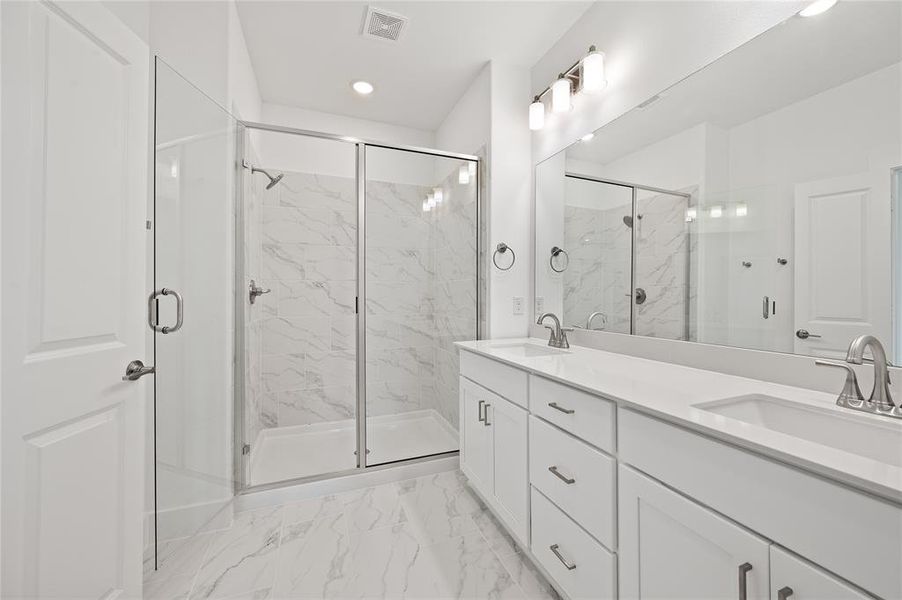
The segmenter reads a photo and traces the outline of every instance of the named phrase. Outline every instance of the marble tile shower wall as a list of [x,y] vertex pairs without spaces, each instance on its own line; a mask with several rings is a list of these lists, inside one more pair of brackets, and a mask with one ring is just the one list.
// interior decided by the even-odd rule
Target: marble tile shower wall
[[[597,210],[583,207],[565,206],[564,241],[572,261],[562,275],[563,291],[563,314],[568,325],[585,326],[587,317],[595,311],[602,311],[606,318],[605,330],[627,334],[630,329],[630,274],[631,230],[623,223],[623,217],[631,213],[628,206]],[[685,222],[686,199],[670,195],[660,195],[640,201],[638,213],[643,217],[637,220],[636,285],[645,289],[648,298],[644,304],[637,306],[636,334],[685,340],[686,332],[688,281],[688,232]],[[593,322],[593,329],[601,326],[601,319]]]

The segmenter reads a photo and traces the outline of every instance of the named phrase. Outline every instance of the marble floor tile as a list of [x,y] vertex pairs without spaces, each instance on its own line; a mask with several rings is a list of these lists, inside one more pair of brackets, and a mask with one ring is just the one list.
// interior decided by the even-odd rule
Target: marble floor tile
[[388,484],[344,493],[340,497],[345,506],[345,514],[348,519],[348,527],[351,533],[367,531],[396,524],[406,521],[407,517],[401,502],[400,494],[396,485]]
[[519,552],[519,548],[514,540],[492,514],[488,509],[486,509],[473,517],[480,531],[492,549],[498,556],[502,556]]
[[429,548],[431,576],[414,580],[414,584],[429,582],[425,589],[411,588],[412,597],[475,599],[523,598],[523,592],[504,567],[487,542],[478,531],[470,534],[443,542]]
[[348,598],[385,598],[426,597],[420,592],[427,587],[433,572],[430,562],[430,555],[425,551],[407,523],[400,523],[393,526],[355,535],[352,542],[352,559],[354,566],[353,574],[349,579],[343,595]]
[[283,510],[283,523],[286,527],[291,525],[297,523],[319,519],[325,516],[343,512],[344,505],[336,495],[329,495],[309,499],[290,504],[284,505]]
[[238,514],[231,528],[217,534],[212,541],[191,593],[190,598],[225,598],[241,594],[246,594],[271,585],[275,574],[275,564],[280,537],[281,519],[281,507],[270,507]]
[[188,598],[196,573],[192,571],[173,574],[167,574],[161,571],[158,571],[145,578],[142,598],[146,600],[184,600]]
[[284,525],[277,564],[273,594],[275,598],[336,598],[342,596],[352,567],[349,557],[349,537],[345,515],[341,511],[308,521]]
[[519,586],[527,598],[539,600],[560,600],[560,597],[551,585],[536,568],[527,557],[520,553],[502,555],[499,558],[505,569]]

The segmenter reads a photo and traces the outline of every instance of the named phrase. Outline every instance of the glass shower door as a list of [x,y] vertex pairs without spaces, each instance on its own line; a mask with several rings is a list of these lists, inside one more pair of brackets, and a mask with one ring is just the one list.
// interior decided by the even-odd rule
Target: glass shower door
[[151,223],[154,251],[153,280],[147,284],[153,291],[149,300],[150,324],[154,328],[155,380],[155,449],[147,454],[155,459],[154,497],[147,500],[155,512],[157,554],[206,528],[211,527],[233,496],[232,422],[234,303],[235,158],[236,120],[160,60],[156,62],[156,81],[154,209]]
[[365,315],[361,322],[365,339],[366,465],[371,466],[458,450],[458,357],[454,341],[477,338],[477,293],[478,211],[476,162],[412,151],[365,146]]

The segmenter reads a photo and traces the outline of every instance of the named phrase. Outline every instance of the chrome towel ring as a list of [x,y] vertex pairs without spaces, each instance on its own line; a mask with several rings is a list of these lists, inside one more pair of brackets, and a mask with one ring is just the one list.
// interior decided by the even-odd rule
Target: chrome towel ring
[[[497,244],[496,248],[493,254],[492,260],[495,267],[502,271],[507,271],[511,269],[516,261],[516,257],[514,251],[506,243],[502,242]],[[503,267],[498,264],[497,260],[498,254],[504,254],[509,251],[510,251],[512,259],[510,265]]]
[[[569,255],[565,250],[559,247],[555,246],[551,248],[551,254],[549,260],[549,264],[552,270],[558,273],[562,273],[568,268],[570,260]],[[566,259],[566,261],[561,269],[556,268],[554,264],[554,259],[562,254],[563,254]]]

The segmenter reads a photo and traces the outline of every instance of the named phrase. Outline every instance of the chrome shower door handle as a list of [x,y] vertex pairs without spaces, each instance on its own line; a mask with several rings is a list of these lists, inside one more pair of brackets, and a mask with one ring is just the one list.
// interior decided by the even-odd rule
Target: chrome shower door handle
[[[156,332],[166,334],[172,333],[179,330],[183,324],[183,301],[182,297],[179,293],[172,289],[164,287],[151,293],[148,299],[148,325]],[[176,323],[171,326],[162,326],[157,323],[155,312],[155,302],[159,296],[171,296],[175,297],[176,303]]]

